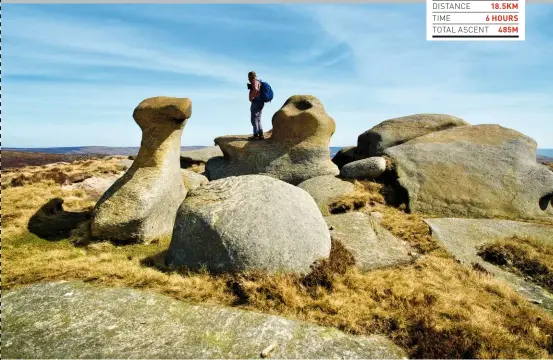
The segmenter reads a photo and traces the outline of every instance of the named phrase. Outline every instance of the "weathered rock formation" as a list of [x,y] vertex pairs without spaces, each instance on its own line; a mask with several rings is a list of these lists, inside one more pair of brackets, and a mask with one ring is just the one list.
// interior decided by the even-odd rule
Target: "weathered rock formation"
[[416,114],[384,121],[359,136],[356,151],[356,159],[361,159],[370,157],[383,155],[385,149],[404,143],[412,139],[432,133],[460,126],[466,126],[470,124],[459,118],[450,115],[438,114]]
[[323,215],[330,215],[330,211],[329,207],[335,202],[347,196],[352,196],[355,192],[355,187],[353,183],[343,180],[331,175],[326,175],[313,178],[305,181],[299,184],[298,187],[306,191],[312,196]]
[[382,336],[357,336],[346,334],[334,328],[328,328],[291,320],[276,316],[211,305],[193,305],[158,294],[125,288],[98,288],[78,282],[56,282],[35,284],[10,291],[2,296],[2,358],[51,358],[55,359],[78,358],[100,359],[109,358],[184,359],[249,359],[260,358],[262,353],[277,359],[319,358],[378,359],[406,358],[406,352]]
[[331,233],[333,239],[339,241],[355,258],[356,265],[360,270],[365,271],[400,264],[404,264],[414,260],[413,253],[408,244],[398,239],[385,229],[378,224],[378,219],[373,219],[369,216],[360,212],[353,212],[343,214],[327,216],[325,219],[328,225],[332,228]]
[[553,208],[550,203],[553,193],[553,173],[544,166],[536,162],[536,141],[516,131],[496,125],[478,125],[454,128],[429,134],[385,150],[385,154],[393,159],[398,173],[400,185],[408,191],[409,207],[411,211],[439,216],[468,217],[482,218],[499,217],[518,219],[549,217],[553,216]]
[[210,147],[206,147],[201,149],[184,151],[180,153],[180,163],[182,168],[187,168],[196,165],[206,164],[210,159],[216,157],[223,156],[223,154],[218,146],[212,146]]
[[316,97],[307,95],[297,95],[289,98],[282,107],[274,115],[272,119],[273,128],[264,141],[249,140],[247,135],[216,137],[215,142],[222,150],[224,157],[214,158],[209,161],[206,168],[208,176],[211,180],[232,176],[251,174],[262,174],[274,177],[295,185],[313,177],[327,175],[336,175],[340,172],[330,158],[329,141],[335,130],[335,122],[326,112],[322,104]]
[[123,242],[145,242],[171,235],[177,210],[186,195],[186,189],[182,180],[179,160],[181,135],[188,118],[190,118],[192,109],[190,100],[185,98],[154,97],[143,101],[134,109],[133,117],[142,130],[142,139],[140,151],[128,171],[111,186],[100,199],[92,212],[91,227],[91,234],[93,238]]
[[375,156],[368,158],[351,162],[342,167],[340,171],[340,176],[344,178],[367,179],[376,179],[385,173],[387,166],[386,160],[382,157]]
[[165,260],[168,266],[185,266],[191,269],[199,269],[204,265],[212,272],[240,271],[245,270],[263,270],[269,272],[285,272],[306,273],[317,259],[328,257],[331,245],[330,236],[325,222],[315,202],[307,192],[294,186],[268,176],[256,175],[247,175],[217,180],[190,192],[178,211],[173,236]]

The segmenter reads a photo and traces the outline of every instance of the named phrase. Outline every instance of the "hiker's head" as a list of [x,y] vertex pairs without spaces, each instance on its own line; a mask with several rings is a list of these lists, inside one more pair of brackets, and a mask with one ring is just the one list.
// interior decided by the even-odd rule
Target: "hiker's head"
[[250,71],[248,74],[248,79],[250,82],[256,79],[257,78],[257,74],[253,71]]

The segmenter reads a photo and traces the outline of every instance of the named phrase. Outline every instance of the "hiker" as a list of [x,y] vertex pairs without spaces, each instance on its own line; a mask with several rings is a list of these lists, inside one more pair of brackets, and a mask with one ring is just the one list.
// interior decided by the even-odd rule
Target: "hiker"
[[251,121],[253,128],[253,136],[248,139],[256,139],[263,140],[264,138],[261,121],[262,110],[264,106],[265,102],[270,102],[274,96],[271,87],[266,83],[257,79],[257,75],[254,71],[248,72],[248,78],[249,82],[247,86],[249,90],[249,99],[251,103],[250,112],[251,110]]

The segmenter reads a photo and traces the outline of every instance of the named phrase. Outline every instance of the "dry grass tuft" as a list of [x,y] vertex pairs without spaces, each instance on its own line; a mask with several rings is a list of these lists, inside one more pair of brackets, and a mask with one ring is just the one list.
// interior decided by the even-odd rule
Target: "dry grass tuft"
[[[363,211],[379,211],[384,215],[381,224],[397,236],[419,248],[425,254],[413,264],[363,273],[352,267],[351,255],[335,241],[330,258],[319,262],[307,276],[278,274],[274,275],[250,272],[214,276],[206,272],[171,271],[163,265],[163,256],[169,244],[169,238],[154,244],[118,246],[108,242],[89,243],[87,237],[88,219],[84,216],[94,204],[82,190],[61,191],[61,185],[49,180],[8,188],[3,192],[2,253],[2,286],[6,290],[41,281],[75,279],[110,286],[122,286],[145,289],[183,300],[214,303],[275,314],[337,328],[355,334],[385,334],[416,358],[553,358],[553,317],[528,302],[504,284],[478,269],[466,268],[447,255],[431,238],[427,227],[420,217],[385,205],[381,185],[370,183],[355,184],[366,202]],[[73,165],[102,173],[99,163]]]
[[485,260],[489,262],[505,268],[517,274],[527,278],[539,285],[553,292],[553,245],[532,239],[526,238],[513,237],[482,246],[478,254]]
[[203,174],[205,171],[205,164],[203,163],[199,163],[201,164],[193,164],[190,166],[185,169],[201,174]]
[[359,210],[366,207],[367,205],[372,206],[379,204],[384,204],[385,200],[383,195],[381,193],[382,185],[374,182],[366,181],[360,181],[356,180],[353,182],[355,189],[353,193],[347,196],[340,198],[329,205],[329,213],[336,214]]

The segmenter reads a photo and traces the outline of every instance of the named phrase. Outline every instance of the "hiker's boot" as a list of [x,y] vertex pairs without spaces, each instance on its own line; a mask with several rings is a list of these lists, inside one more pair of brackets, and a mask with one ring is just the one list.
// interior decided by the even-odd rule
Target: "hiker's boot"
[[248,140],[257,140],[259,137],[259,135],[254,135],[250,137],[249,136]]
[[259,141],[260,140],[264,140],[265,138],[263,134],[262,134],[258,136]]

